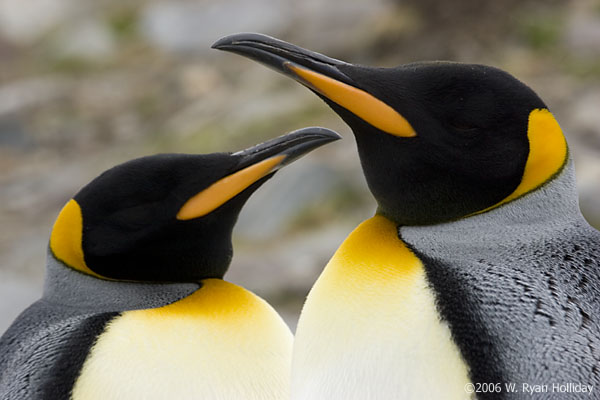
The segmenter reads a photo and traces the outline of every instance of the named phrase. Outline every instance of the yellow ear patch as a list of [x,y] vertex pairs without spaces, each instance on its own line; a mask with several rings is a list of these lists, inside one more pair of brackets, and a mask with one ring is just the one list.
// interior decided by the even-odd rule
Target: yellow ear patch
[[529,153],[521,182],[515,190],[507,197],[498,203],[481,212],[491,209],[515,199],[537,188],[546,182],[563,167],[567,159],[568,149],[566,140],[558,123],[551,113],[546,109],[534,109],[529,116],[528,129]]
[[204,216],[213,211],[240,193],[255,182],[268,174],[284,160],[285,156],[281,155],[266,159],[262,161],[247,167],[221,179],[199,193],[192,197],[182,206],[177,215],[177,219],[182,220],[188,220]]
[[82,245],[83,223],[82,214],[79,204],[72,198],[63,208],[59,214],[54,224],[50,238],[50,248],[55,257],[70,267],[84,273],[98,277],[100,276],[88,268],[85,262]]
[[329,99],[353,113],[371,125],[385,132],[395,136],[404,137],[415,137],[416,133],[413,128],[407,120],[390,106],[368,93],[364,91],[326,76],[307,69],[302,68],[292,64],[286,66],[318,92]]

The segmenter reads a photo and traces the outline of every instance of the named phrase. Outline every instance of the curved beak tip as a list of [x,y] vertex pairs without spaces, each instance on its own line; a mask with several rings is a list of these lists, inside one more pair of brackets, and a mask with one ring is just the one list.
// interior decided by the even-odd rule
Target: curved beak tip
[[342,139],[342,136],[338,133],[330,129],[325,128],[321,127],[308,127],[304,128],[291,132],[293,133],[310,135],[319,136],[328,141],[334,141]]
[[247,32],[238,33],[227,35],[219,39],[211,45],[211,48],[216,49],[223,49],[228,46],[235,45],[239,42],[246,41],[252,41],[261,42],[276,41],[276,39],[266,35],[257,33]]
[[291,132],[283,137],[288,143],[288,148],[282,152],[285,156],[284,160],[281,164],[281,166],[288,164],[317,148],[342,138],[337,132],[326,128],[318,127],[308,127]]
[[214,49],[219,49],[232,43],[232,41],[230,38],[234,35],[229,35],[219,39],[211,45],[211,48]]
[[319,127],[313,127],[309,128],[306,128],[311,131],[316,135],[321,136],[322,136],[324,140],[326,140],[329,142],[336,142],[334,141],[339,140],[343,137],[338,133],[330,129]]

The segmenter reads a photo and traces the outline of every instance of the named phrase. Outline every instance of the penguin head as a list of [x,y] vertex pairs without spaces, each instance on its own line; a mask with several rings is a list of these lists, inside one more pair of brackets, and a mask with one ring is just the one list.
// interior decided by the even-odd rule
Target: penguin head
[[567,158],[567,145],[559,126],[541,99],[528,87],[506,72],[488,66],[447,62],[426,62],[407,64],[392,68],[373,68],[346,63],[261,34],[235,34],[219,40],[212,47],[243,55],[260,62],[302,83],[323,99],[351,127],[356,139],[362,166],[368,185],[378,204],[378,212],[401,225],[426,225],[459,219],[497,207],[538,188],[559,172]]
[[50,249],[53,256],[71,268],[97,277],[118,280],[158,282],[193,282],[208,278],[222,278],[228,268],[232,255],[231,233],[239,213],[249,196],[280,168],[319,146],[340,138],[335,132],[320,128],[305,128],[236,153],[218,153],[201,155],[185,154],[162,154],[135,159],[107,170],[84,187],[66,204],[55,222],[50,239]]

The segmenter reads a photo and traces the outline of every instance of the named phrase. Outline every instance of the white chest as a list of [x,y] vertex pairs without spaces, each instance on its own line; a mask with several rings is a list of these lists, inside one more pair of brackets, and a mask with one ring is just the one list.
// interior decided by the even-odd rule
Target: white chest
[[360,225],[339,249],[309,294],[299,322],[294,349],[292,372],[292,400],[323,399],[420,399],[470,399],[464,388],[469,381],[466,366],[450,336],[449,328],[440,320],[436,310],[433,295],[427,285],[422,264],[403,244],[397,237],[395,227],[381,217],[376,217]]
[[289,397],[289,369],[291,357],[292,335],[280,317],[266,302],[244,289],[217,279],[204,281],[204,286],[192,295],[171,305],[151,310],[129,311],[112,321],[91,350],[73,390],[72,400],[161,399],[191,399],[214,400],[246,399],[257,400],[281,400]]

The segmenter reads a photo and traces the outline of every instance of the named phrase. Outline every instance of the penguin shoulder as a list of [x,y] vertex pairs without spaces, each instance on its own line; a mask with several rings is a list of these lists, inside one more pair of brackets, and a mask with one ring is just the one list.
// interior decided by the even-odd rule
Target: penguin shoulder
[[33,304],[21,314],[0,339],[0,398],[8,400],[30,398],[68,398],[80,369],[91,346],[108,321],[116,316],[115,312],[99,313],[84,313],[77,309],[53,304],[43,299]]

